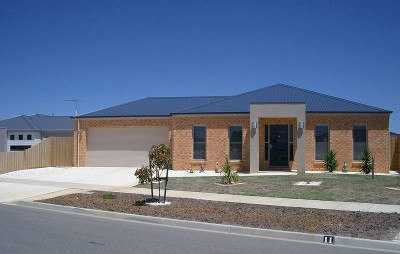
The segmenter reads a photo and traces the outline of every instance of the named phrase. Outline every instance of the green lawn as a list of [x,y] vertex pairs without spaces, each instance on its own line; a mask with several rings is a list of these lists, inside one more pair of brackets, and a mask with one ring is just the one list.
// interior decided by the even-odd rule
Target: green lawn
[[[392,176],[375,176],[375,179],[371,179],[371,175],[358,175],[334,174],[325,173],[321,174],[307,174],[303,176],[245,176],[240,178],[245,184],[226,187],[214,184],[219,181],[219,177],[199,177],[177,178],[170,178],[168,184],[168,189],[185,191],[206,192],[242,195],[277,197],[284,198],[307,199],[334,201],[361,202],[370,203],[393,204],[400,205],[400,191],[387,189],[386,187],[400,187],[400,177]],[[295,186],[294,183],[300,181],[322,181],[321,186]],[[149,185],[142,186],[137,187],[149,187]]]

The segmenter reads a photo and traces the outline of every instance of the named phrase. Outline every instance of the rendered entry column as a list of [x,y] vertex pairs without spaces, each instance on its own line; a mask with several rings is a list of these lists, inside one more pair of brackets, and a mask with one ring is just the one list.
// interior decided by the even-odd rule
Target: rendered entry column
[[[282,103],[274,104],[258,103],[256,104],[250,104],[250,125],[251,129],[250,142],[250,173],[255,173],[259,172],[259,153],[260,149],[259,138],[259,128],[258,123],[260,118],[296,118],[297,124],[293,127],[297,129],[297,148],[296,146],[297,156],[296,160],[297,164],[297,174],[305,174],[305,161],[306,157],[305,154],[306,150],[305,133],[306,129],[305,128],[305,103]],[[302,122],[302,128],[300,128],[299,123]],[[253,125],[252,122],[256,122],[257,126]]]
[[[256,115],[252,115],[252,113],[250,110],[250,173],[258,173],[259,171],[259,133],[258,118]],[[253,122],[256,122],[256,128],[254,128]]]

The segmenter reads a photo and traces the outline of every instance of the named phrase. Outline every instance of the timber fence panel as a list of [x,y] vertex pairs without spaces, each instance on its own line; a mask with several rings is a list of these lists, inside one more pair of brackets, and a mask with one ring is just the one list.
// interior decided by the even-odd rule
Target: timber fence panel
[[392,170],[396,170],[400,169],[400,137],[398,136],[394,136],[396,137],[391,137],[391,165],[390,169]]

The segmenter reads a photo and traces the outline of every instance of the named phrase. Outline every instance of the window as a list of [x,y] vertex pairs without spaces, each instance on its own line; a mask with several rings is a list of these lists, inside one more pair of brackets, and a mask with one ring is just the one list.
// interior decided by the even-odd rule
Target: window
[[293,125],[289,125],[289,159],[290,161],[294,161],[294,136]]
[[32,140],[32,135],[30,134],[27,135],[27,140]]
[[193,129],[193,159],[201,159],[205,160],[206,158],[206,127],[204,126],[194,126]]
[[353,160],[361,160],[362,154],[362,153],[366,148],[367,150],[367,130],[366,126],[353,126]]
[[10,151],[23,151],[30,148],[32,146],[10,146]]
[[10,135],[10,140],[15,140],[15,135]]
[[328,152],[329,148],[329,127],[326,125],[319,125],[315,126],[315,160],[323,160],[324,158],[325,153]]
[[23,135],[18,135],[19,139],[18,137],[19,140],[23,140]]
[[240,126],[230,126],[229,129],[229,159],[232,160],[242,160],[242,127]]
[[265,161],[268,161],[269,159],[269,125],[265,125],[265,139],[264,144],[265,142],[264,146],[265,144],[264,153],[264,157]]

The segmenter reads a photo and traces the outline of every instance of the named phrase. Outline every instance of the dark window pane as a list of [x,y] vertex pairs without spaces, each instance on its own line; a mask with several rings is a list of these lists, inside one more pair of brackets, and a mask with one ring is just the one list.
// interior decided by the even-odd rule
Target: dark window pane
[[353,126],[353,159],[356,160],[361,160],[362,154],[362,153],[366,148],[367,150],[367,133],[366,126]]
[[241,160],[242,158],[242,127],[240,126],[230,126],[229,129],[229,159],[232,160]]
[[32,135],[28,134],[30,135],[27,135],[27,140],[32,140]]
[[205,142],[206,140],[206,127],[204,126],[194,126],[193,130],[193,134],[194,142]]
[[267,162],[268,161],[269,155],[269,144],[267,143],[265,143],[264,158]]
[[323,160],[325,153],[328,152],[329,146],[329,127],[326,125],[320,125],[315,127],[315,159],[318,160]]
[[15,135],[10,135],[10,140],[15,140]]
[[366,126],[354,126],[353,129],[353,138],[354,142],[366,142]]
[[19,140],[23,140],[23,135],[19,135]]
[[206,127],[204,126],[194,126],[193,129],[193,158],[196,159],[206,159]]
[[269,132],[268,129],[269,131],[269,126],[267,125],[265,125],[265,141],[266,143],[269,142]]
[[230,146],[229,157],[230,155],[230,160],[242,160],[242,144],[231,144]]
[[328,142],[329,137],[329,133],[328,126],[324,125],[325,126],[316,126],[315,129],[315,138],[316,142]]
[[324,158],[324,156],[328,150],[328,142],[319,142],[315,144],[317,145],[316,146],[315,159],[318,160],[323,160]]
[[293,142],[294,133],[293,132],[293,125],[289,125],[289,142]]
[[206,145],[205,143],[194,143],[194,150],[193,155],[194,159],[205,159],[205,153],[206,155],[205,151]]
[[362,152],[366,149],[366,143],[364,142],[354,142],[353,146],[354,148],[353,156],[354,160],[361,160],[362,156]]
[[10,151],[23,151],[30,148],[32,146],[10,146]]
[[230,142],[242,142],[242,127],[240,126],[230,126],[229,129],[229,136]]
[[293,143],[290,143],[289,146],[289,157],[290,161],[294,161],[294,147]]

